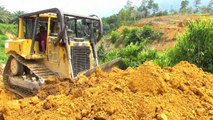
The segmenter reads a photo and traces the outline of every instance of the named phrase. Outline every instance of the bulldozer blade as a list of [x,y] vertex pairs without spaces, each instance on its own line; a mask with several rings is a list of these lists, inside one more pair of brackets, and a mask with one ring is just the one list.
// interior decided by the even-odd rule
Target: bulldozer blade
[[111,69],[113,67],[117,65],[118,65],[121,60],[121,58],[117,58],[113,60],[98,66],[88,70],[82,73],[86,76],[87,76],[91,75],[94,71],[95,73],[96,68],[100,68],[102,70],[106,72],[109,72]]

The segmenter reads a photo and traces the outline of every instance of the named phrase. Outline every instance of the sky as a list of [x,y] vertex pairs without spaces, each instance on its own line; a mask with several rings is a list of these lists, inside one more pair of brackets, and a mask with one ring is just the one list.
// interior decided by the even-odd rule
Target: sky
[[[123,8],[127,1],[128,0],[0,0],[0,6],[4,6],[8,11],[13,12],[19,10],[27,12],[32,12],[45,9],[52,8],[56,7],[63,10],[63,11],[67,11],[70,13],[85,15],[88,15],[95,14],[101,17],[105,17],[118,13],[121,8]],[[179,9],[181,0],[154,0],[154,2],[158,3],[160,7],[163,11],[165,9],[169,10],[170,8]],[[132,1],[134,6],[139,6],[142,0],[130,0]],[[202,0],[202,5],[207,4],[208,4],[210,0]],[[191,7],[193,4],[194,0],[189,0],[191,3]]]

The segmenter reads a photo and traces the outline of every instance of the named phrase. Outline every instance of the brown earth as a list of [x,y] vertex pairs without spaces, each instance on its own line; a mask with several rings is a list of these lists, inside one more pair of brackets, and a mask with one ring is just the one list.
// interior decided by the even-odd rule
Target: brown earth
[[[176,37],[182,33],[186,27],[188,23],[189,20],[194,20],[202,18],[212,18],[213,16],[213,15],[171,15],[167,16],[162,16],[158,17],[144,18],[129,26],[122,26],[116,30],[116,31],[121,33],[125,27],[142,27],[145,25],[149,25],[153,27],[155,31],[162,33],[162,37],[160,40],[156,40],[152,43],[148,45],[150,47],[159,51],[163,51],[167,50],[167,49],[175,46],[176,42]],[[106,50],[106,51],[111,50],[115,48],[119,49],[124,47],[123,42],[124,44],[123,40],[120,40],[114,44],[111,43],[110,40],[105,40],[110,38],[103,38],[98,44],[99,47],[102,42],[104,46]]]
[[[96,72],[89,77],[79,75],[79,80],[76,82],[63,81],[62,83],[46,87],[40,92],[38,96],[17,100],[13,100],[6,103],[3,107],[3,113],[5,120],[12,120],[16,119],[25,120],[35,120],[52,119],[56,120],[63,119],[68,119],[72,120],[79,119],[91,119],[95,120],[116,119],[137,120],[141,119],[148,120],[152,119],[159,120],[190,120],[188,119],[197,120],[209,120],[213,119],[213,74],[208,73],[199,68],[194,65],[187,62],[181,62],[172,68],[168,67],[163,69],[156,65],[150,62],[146,62],[138,68],[129,68],[125,71],[115,68],[109,73],[103,72],[97,68]],[[43,92],[48,90],[48,93]]]
[[3,106],[7,103],[6,102],[10,101],[11,100],[15,99],[18,97],[16,95],[10,92],[5,89],[2,81],[2,75],[1,77],[2,73],[2,69],[0,65],[0,120],[1,118],[2,114],[1,116]]
[[140,20],[131,26],[136,26],[141,27],[145,25],[149,25],[154,27],[155,30],[159,31],[163,34],[162,39],[161,41],[156,41],[149,45],[150,47],[160,51],[168,50],[166,49],[173,47],[176,43],[176,37],[183,32],[188,23],[188,21],[193,20],[207,18],[212,18],[212,15],[171,15],[169,16],[153,17]]

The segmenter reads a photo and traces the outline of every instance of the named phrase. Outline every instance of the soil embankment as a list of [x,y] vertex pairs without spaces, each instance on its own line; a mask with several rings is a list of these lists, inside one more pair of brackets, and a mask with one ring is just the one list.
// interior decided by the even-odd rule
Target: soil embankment
[[[199,68],[194,65],[187,62],[181,62],[172,68],[168,67],[163,69],[156,65],[150,62],[147,62],[136,68],[129,68],[125,71],[115,68],[109,73],[102,72],[101,70],[97,69],[95,73],[88,77],[80,75],[79,80],[75,83],[70,83],[65,81],[52,87],[47,87],[50,89],[43,89],[37,96],[18,100],[13,100],[9,101],[11,97],[8,98],[7,103],[5,102],[2,109],[5,120],[11,120],[18,119],[27,120],[50,119],[92,119],[96,120],[115,119],[120,119],[133,120],[142,119],[147,120],[151,119],[164,120],[186,120],[190,119],[197,120],[202,120],[213,119],[213,74],[208,73]],[[1,99],[7,98],[5,94]],[[6,91],[2,90],[1,95]],[[48,97],[47,92],[51,94]]]

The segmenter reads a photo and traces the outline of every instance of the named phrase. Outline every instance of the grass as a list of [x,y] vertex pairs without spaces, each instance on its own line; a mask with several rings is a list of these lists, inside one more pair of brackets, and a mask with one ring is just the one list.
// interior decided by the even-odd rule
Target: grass
[[6,63],[7,57],[7,56],[4,51],[4,46],[5,40],[9,39],[8,38],[6,35],[2,34],[0,34],[0,64],[2,64]]

